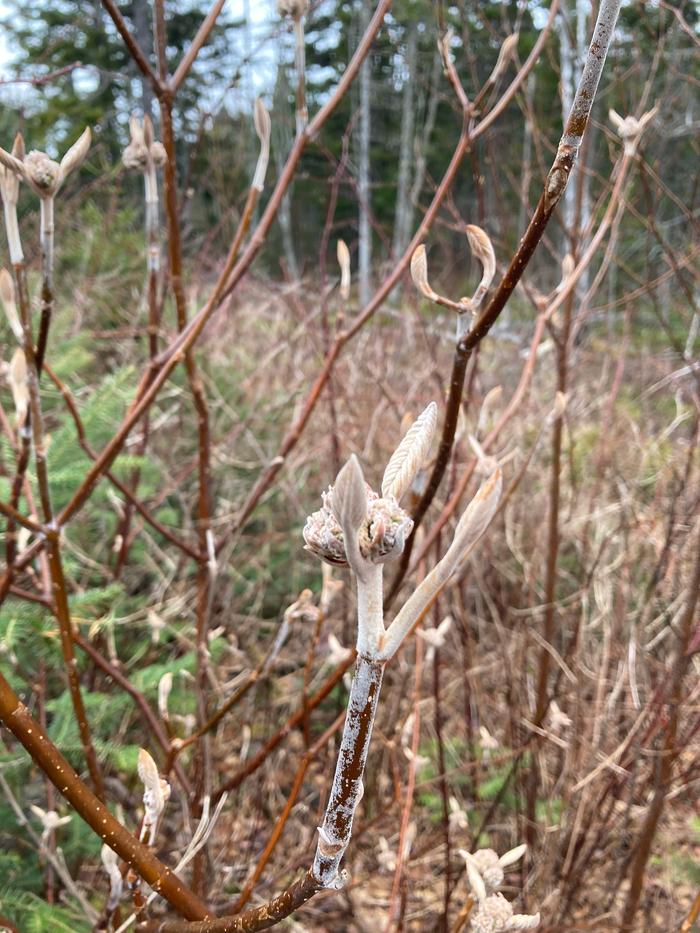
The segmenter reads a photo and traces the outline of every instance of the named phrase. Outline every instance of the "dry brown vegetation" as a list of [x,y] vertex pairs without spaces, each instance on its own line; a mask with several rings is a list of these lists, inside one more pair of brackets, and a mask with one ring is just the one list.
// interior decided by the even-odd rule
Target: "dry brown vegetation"
[[[303,63],[298,46],[297,135],[270,196],[263,199],[259,169],[243,203],[229,251],[212,275],[188,263],[183,244],[172,112],[175,96],[222,7],[217,3],[172,77],[167,77],[165,5],[155,0],[156,63],[149,63],[112,0],[104,4],[158,100],[162,147],[147,122],[133,125],[126,166],[146,173],[148,268],[137,326],[109,303],[119,278],[54,281],[46,189],[42,188],[41,252],[24,258],[8,224],[13,275],[0,281],[14,352],[2,401],[4,546],[0,718],[5,728],[0,785],[9,832],[6,886],[0,877],[0,923],[11,929],[118,930],[129,917],[140,931],[257,930],[279,923],[297,931],[476,931],[483,899],[463,851],[528,849],[507,867],[503,891],[518,912],[539,913],[541,931],[691,931],[699,911],[700,517],[696,246],[674,251],[654,223],[653,199],[669,192],[644,155],[643,139],[664,103],[649,107],[647,87],[635,122],[611,115],[609,178],[590,171],[595,193],[584,194],[584,171],[573,173],[619,4],[604,2],[561,142],[536,139],[541,187],[515,250],[465,217],[448,192],[471,149],[519,91],[550,37],[556,5],[530,56],[498,95],[491,77],[471,103],[444,36],[441,61],[463,128],[442,179],[436,179],[411,244],[379,275],[377,292],[362,306],[357,285],[338,287],[334,214],[346,150],[331,174],[319,274],[281,284],[252,269],[304,152],[357,76],[390,4],[380,3],[339,86],[306,128]],[[407,547],[385,570],[385,611],[389,622],[445,554],[468,502],[501,471],[504,486],[488,530],[392,658],[363,649],[358,664],[373,662],[384,681],[350,845],[343,853],[344,885],[312,863],[340,749],[352,743],[346,718],[364,563],[350,557],[349,534],[369,533],[365,508],[353,527],[347,475],[336,513],[349,568],[322,566],[303,548],[302,527],[352,453],[372,489],[380,489],[383,469],[413,419],[437,400],[439,437],[402,503],[416,523]],[[665,272],[630,273],[628,291],[602,288],[628,212],[665,255]],[[427,260],[419,248],[439,231],[436,220],[464,234],[463,254],[480,260],[459,280],[444,249]],[[19,143],[1,156],[4,210],[12,213],[12,171],[38,190]],[[43,894],[15,895],[30,862]],[[162,166],[164,230],[160,231],[152,185]],[[256,128],[266,169],[267,114],[257,105]],[[680,222],[698,232],[692,206],[674,200]],[[90,316],[90,294],[124,329]],[[298,43],[306,7],[288,7]],[[646,215],[631,190],[644,177]],[[98,856],[96,835],[118,856]],[[449,298],[457,281],[473,297]],[[575,198],[559,204],[570,176]],[[363,767],[339,775],[360,782]],[[353,814],[357,787],[343,801]]]

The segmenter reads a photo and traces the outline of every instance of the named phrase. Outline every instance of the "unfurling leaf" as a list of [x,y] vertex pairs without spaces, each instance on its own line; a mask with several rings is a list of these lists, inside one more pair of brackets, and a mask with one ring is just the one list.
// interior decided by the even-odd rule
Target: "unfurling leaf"
[[437,405],[432,401],[408,430],[390,459],[385,471],[382,482],[382,496],[393,496],[398,502],[409,487],[418,471],[424,463],[429,452],[437,421]]

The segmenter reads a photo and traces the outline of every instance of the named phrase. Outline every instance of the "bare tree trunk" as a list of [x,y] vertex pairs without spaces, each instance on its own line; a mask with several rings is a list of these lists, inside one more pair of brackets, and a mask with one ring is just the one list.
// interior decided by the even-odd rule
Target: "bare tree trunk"
[[399,163],[396,194],[395,215],[392,245],[392,256],[397,257],[402,255],[410,238],[410,223],[412,219],[409,188],[413,161],[413,149],[415,122],[414,83],[416,75],[417,41],[417,33],[415,23],[408,26],[408,33],[405,52]]
[[[358,228],[359,236],[358,266],[360,303],[363,307],[369,302],[371,295],[372,232],[370,222],[370,145],[371,123],[371,72],[370,55],[362,64],[359,80],[360,106],[358,191],[360,203]],[[371,5],[369,0],[362,0],[360,33],[364,34],[371,15]]]
[[[134,35],[139,45],[147,55],[151,55],[153,44],[151,5],[147,0],[134,0],[132,6],[133,14]],[[141,89],[141,105],[144,115],[152,115],[153,91],[149,80],[137,71],[140,79]]]
[[[293,138],[288,121],[287,107],[289,88],[284,60],[284,52],[281,50],[278,64],[277,77],[273,99],[273,110],[276,116],[272,121],[272,150],[274,154],[276,170],[280,175],[292,144]],[[290,276],[297,280],[301,277],[293,241],[291,202],[292,184],[281,200],[278,217],[282,236],[282,244],[285,260]]]
[[[568,0],[560,0],[560,10],[557,19],[557,30],[559,35],[560,51],[560,93],[562,112],[562,121],[565,126],[572,104],[575,91],[574,68],[574,51],[571,39],[571,13]],[[567,239],[567,247],[563,252],[569,252],[574,233],[573,227],[575,218],[576,186],[570,182],[565,190],[562,200],[562,213]],[[574,173],[579,170],[574,167]]]
[[[579,230],[585,230],[588,226],[591,216],[590,201],[590,176],[587,169],[593,148],[591,144],[591,139],[596,127],[591,126],[589,135],[582,150],[577,171],[580,175],[580,193]],[[576,45],[577,71],[582,67],[587,51],[587,16],[591,7],[590,0],[576,0]],[[581,295],[586,295],[590,282],[590,266],[586,266],[578,284]],[[586,243],[582,239],[579,244],[579,249],[585,249]],[[581,312],[586,311],[582,307]]]
[[532,122],[533,106],[536,82],[536,75],[534,70],[527,79],[525,88],[526,112],[523,135],[523,141],[520,180],[520,206],[517,231],[524,230],[528,217],[531,213],[529,205],[529,193],[532,176],[533,127]]

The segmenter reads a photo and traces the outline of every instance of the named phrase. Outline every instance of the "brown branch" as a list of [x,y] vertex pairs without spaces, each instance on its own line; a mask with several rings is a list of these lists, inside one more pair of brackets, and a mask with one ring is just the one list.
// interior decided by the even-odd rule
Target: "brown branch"
[[[451,455],[461,402],[467,363],[474,350],[484,338],[500,315],[534,253],[569,179],[587,124],[619,11],[620,0],[605,0],[601,5],[574,102],[536,209],[513,257],[494,294],[468,333],[458,341],[455,351],[449,394],[437,458],[426,487],[413,516],[414,528],[405,548],[397,574],[387,599],[391,601],[403,581],[408,567],[416,531],[432,502],[442,480]],[[551,28],[553,11],[551,7],[548,28]],[[541,43],[542,33],[529,59]]]
[[257,753],[253,756],[236,772],[222,784],[212,796],[212,802],[216,804],[223,794],[235,789],[241,785],[245,779],[259,769],[273,751],[292,730],[302,725],[308,712],[318,706],[332,691],[355,661],[354,652],[332,671],[326,680],[313,696],[309,698],[289,717],[285,723],[265,744]]
[[102,0],[104,6],[121,36],[138,68],[151,84],[156,95],[161,94],[164,89],[162,83],[149,64],[145,54],[132,34],[114,0]]
[[184,923],[180,921],[151,921],[137,925],[136,930],[140,933],[252,933],[270,928],[292,913],[320,891],[322,886],[313,878],[310,870],[304,876],[279,895],[261,907],[250,909],[238,917],[224,918],[194,923]]
[[681,751],[677,744],[679,721],[682,705],[684,681],[693,655],[688,651],[696,619],[695,613],[700,595],[700,523],[698,523],[698,532],[693,573],[688,583],[688,594],[685,609],[679,625],[676,656],[669,676],[670,692],[668,700],[668,721],[663,749],[655,762],[655,785],[653,798],[647,812],[634,849],[634,855],[630,870],[630,885],[623,911],[620,929],[622,933],[631,930],[641,897],[646,869],[656,831],[672,781],[674,765]]
[[[166,754],[170,752],[171,746],[170,739],[161,722],[144,696],[117,667],[101,654],[89,640],[83,638],[77,631],[74,635],[74,641],[92,660],[97,666],[132,698],[141,712],[156,740]],[[184,791],[189,794],[191,789],[190,784],[183,770],[179,765],[175,764],[174,769]]]
[[32,336],[31,314],[25,263],[18,263],[13,266],[20,318],[23,332],[23,349],[27,365],[27,386],[29,397],[29,415],[34,453],[36,478],[46,531],[42,537],[46,548],[49,572],[58,625],[65,672],[83,751],[98,798],[104,796],[104,786],[101,770],[92,740],[80,684],[73,644],[73,631],[60,547],[60,533],[55,523],[48,476],[41,404],[39,389],[39,375]]
[[248,901],[269,859],[281,836],[287,821],[302,787],[304,778],[309,766],[319,752],[336,732],[343,723],[345,716],[344,710],[315,742],[308,749],[303,756],[296,773],[284,808],[278,819],[271,835],[253,871],[229,912],[234,914],[240,911]]
[[0,672],[0,719],[25,748],[36,764],[91,828],[136,872],[187,919],[203,919],[210,915],[206,905],[198,899],[171,870],[157,859],[148,847],[141,844],[136,837],[117,821],[103,803],[88,789],[38,724]]
[[201,49],[206,43],[226,0],[216,0],[200,26],[191,45],[181,60],[168,84],[168,89],[172,95],[177,91],[187,75]]

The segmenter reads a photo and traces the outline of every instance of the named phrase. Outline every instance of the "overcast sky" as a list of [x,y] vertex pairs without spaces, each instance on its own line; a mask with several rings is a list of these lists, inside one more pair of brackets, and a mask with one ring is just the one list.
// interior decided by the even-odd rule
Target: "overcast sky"
[[[249,18],[250,28],[247,38],[242,31],[237,39],[240,44],[234,51],[232,61],[240,61],[248,52],[252,52],[253,66],[243,69],[244,83],[228,102],[230,106],[240,105],[244,96],[250,98],[269,89],[274,76],[275,60],[275,45],[268,42],[260,47],[261,40],[267,37],[277,17],[275,0],[226,0],[225,9],[233,19]],[[4,31],[0,31],[0,97],[6,106],[15,107],[30,102],[33,92],[30,86],[25,84],[10,83],[15,76],[12,72],[13,50]],[[76,76],[84,82],[87,91],[96,79],[88,67]],[[9,14],[8,3],[0,0],[0,17]],[[87,65],[89,61],[89,50],[80,57]],[[246,44],[252,46],[248,50]]]

